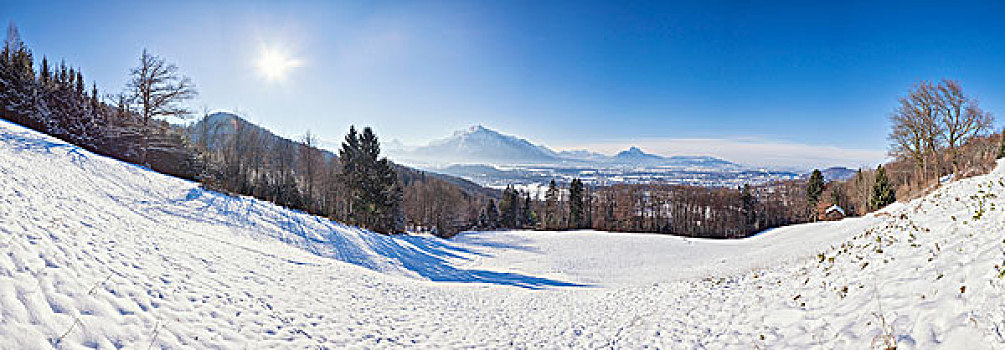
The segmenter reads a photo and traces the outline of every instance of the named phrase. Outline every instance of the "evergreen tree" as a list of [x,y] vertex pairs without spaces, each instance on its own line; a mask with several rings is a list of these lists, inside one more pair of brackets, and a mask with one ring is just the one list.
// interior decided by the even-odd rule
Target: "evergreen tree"
[[742,187],[741,192],[742,214],[744,218],[745,231],[748,233],[756,232],[759,228],[756,209],[757,203],[757,199],[754,195],[749,184],[746,184]]
[[46,87],[50,84],[51,76],[51,72],[47,60],[47,59],[44,55],[42,60],[38,79],[42,87]]
[[488,224],[488,220],[486,215],[486,211],[484,209],[480,210],[479,209],[479,214],[477,219],[473,226],[478,227],[476,228],[482,229],[486,228]]
[[809,179],[807,184],[806,191],[807,200],[810,204],[812,208],[818,203],[822,194],[824,190],[824,179],[822,174],[819,169],[814,169]]
[[378,139],[370,127],[366,127],[361,134],[357,133],[354,127],[351,127],[339,152],[339,157],[342,164],[342,171],[339,175],[339,179],[349,194],[347,220],[351,224],[362,226],[381,233],[396,233],[404,230],[404,220],[402,207],[403,191],[398,182],[398,177],[391,164],[386,158],[380,158],[380,148]]
[[584,215],[582,224],[582,228],[592,228],[593,218],[593,199],[590,188],[584,184],[583,199]]
[[545,212],[544,225],[546,229],[553,229],[558,228],[558,221],[560,220],[558,216],[558,201],[559,191],[555,181],[552,179],[546,192],[545,197]]
[[100,107],[100,101],[98,95],[98,90],[95,82],[92,86],[92,88],[90,100],[92,111],[98,112],[98,111]]
[[520,224],[520,200],[518,192],[511,186],[507,186],[503,193],[503,197],[499,205],[500,215],[500,226],[507,228],[517,228]]
[[64,60],[61,60],[59,68],[59,72],[57,77],[56,79],[57,83],[63,87],[67,86],[68,84],[68,77],[66,65]]
[[13,77],[22,82],[34,81],[36,77],[34,71],[32,53],[24,43],[21,38],[18,30],[14,23],[10,22],[8,29],[7,38],[2,53],[3,62],[11,71]]
[[360,153],[360,146],[359,135],[354,126],[350,126],[350,128],[342,143],[339,152],[339,158],[342,169],[338,179],[345,188],[347,193],[346,203],[347,213],[346,221],[350,224],[358,225],[362,223],[363,217],[356,212],[364,206],[362,195],[363,180],[365,176]]
[[82,97],[85,96],[85,83],[81,72],[78,70],[77,72],[76,70],[75,87],[75,92],[77,95]]
[[486,206],[485,211],[485,221],[484,226],[489,229],[495,229],[499,227],[499,212],[494,199],[489,199]]
[[522,221],[523,225],[533,227],[536,223],[536,217],[534,213],[532,205],[532,201],[529,193],[526,193],[524,199],[524,203],[522,207],[523,212],[522,215]]
[[870,208],[873,210],[877,210],[895,202],[896,202],[895,190],[887,177],[884,167],[881,164],[877,169],[874,184],[870,201]]
[[33,69],[32,53],[22,41],[15,25],[12,21],[8,28],[7,36],[0,54],[0,107],[4,109],[3,114],[5,118],[9,118],[20,124],[36,130],[47,132],[45,122],[39,114],[40,97]]
[[808,181],[806,188],[806,193],[809,215],[811,220],[815,220],[817,216],[816,211],[817,205],[824,190],[824,179],[822,174],[818,169],[814,169]]
[[575,177],[570,183],[569,188],[569,227],[575,229],[582,228],[585,220],[584,203],[584,186],[581,180]]

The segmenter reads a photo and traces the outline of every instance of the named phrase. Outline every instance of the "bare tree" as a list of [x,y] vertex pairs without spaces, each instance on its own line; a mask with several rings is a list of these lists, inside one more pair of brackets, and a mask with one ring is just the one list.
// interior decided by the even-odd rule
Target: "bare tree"
[[958,148],[970,138],[987,131],[991,128],[993,121],[992,114],[981,109],[976,100],[964,94],[958,81],[943,79],[937,87],[938,96],[936,101],[939,110],[942,135],[949,149],[954,172],[959,172],[959,161]]
[[948,158],[951,163],[953,172],[960,172],[959,150],[968,140],[989,130],[993,122],[993,116],[979,107],[976,100],[966,95],[957,81],[944,79],[937,84],[930,82],[922,82],[914,86],[907,96],[900,99],[898,108],[891,117],[892,128],[889,137],[891,141],[891,154],[900,158],[910,160],[915,164],[920,185],[925,185],[931,178],[940,176],[951,169],[946,169],[941,163],[945,155],[942,150],[948,149]]
[[147,126],[152,118],[169,116],[178,117],[185,117],[191,114],[191,110],[183,106],[182,103],[197,96],[197,92],[190,78],[180,74],[176,66],[153,54],[144,49],[141,54],[138,66],[132,69],[130,73],[131,77],[126,87],[126,94],[129,98],[130,105],[139,116],[144,126]]
[[935,155],[941,143],[943,125],[939,121],[939,112],[937,90],[930,82],[920,82],[910,91],[907,96],[900,99],[898,108],[891,117],[892,128],[889,137],[891,141],[891,154],[900,158],[913,160],[922,179],[927,179],[927,174],[933,169],[938,172],[938,159]]
[[130,73],[130,79],[123,94],[130,110],[139,116],[141,129],[140,164],[147,164],[147,155],[150,150],[151,140],[151,119],[158,117],[187,117],[193,112],[183,106],[183,102],[193,98],[198,95],[190,78],[180,75],[176,65],[168,63],[163,59],[149,53],[144,49],[141,54],[138,66],[132,69]]
[[323,198],[318,190],[318,186],[323,186],[324,181],[323,177],[328,173],[321,170],[326,168],[324,156],[321,150],[317,148],[319,140],[308,130],[301,139],[299,155],[300,159],[298,163],[301,166],[305,197],[314,199],[309,203],[305,203],[306,207],[311,210],[318,211],[324,207]]

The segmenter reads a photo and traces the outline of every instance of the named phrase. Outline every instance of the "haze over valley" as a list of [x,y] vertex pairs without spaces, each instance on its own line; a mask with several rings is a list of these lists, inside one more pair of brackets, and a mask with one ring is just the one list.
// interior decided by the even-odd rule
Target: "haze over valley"
[[[464,130],[455,131],[451,136],[435,140],[424,146],[410,147],[394,142],[387,149],[390,158],[401,163],[432,171],[461,177],[486,186],[502,188],[508,185],[517,185],[537,192],[553,179],[566,183],[577,177],[593,185],[606,185],[624,183],[661,183],[679,185],[724,187],[748,184],[760,185],[777,181],[798,179],[807,175],[810,169],[787,167],[757,167],[735,163],[707,155],[683,155],[665,156],[649,153],[635,146],[611,155],[583,150],[571,150],[557,151],[521,138],[476,125]],[[845,180],[854,174],[853,170],[842,167],[827,168],[828,180]]]

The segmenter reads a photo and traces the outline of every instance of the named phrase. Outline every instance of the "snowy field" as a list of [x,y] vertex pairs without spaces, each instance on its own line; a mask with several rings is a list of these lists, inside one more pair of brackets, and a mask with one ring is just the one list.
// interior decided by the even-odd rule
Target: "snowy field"
[[197,185],[95,155],[0,120],[0,349],[292,348],[827,348],[864,349],[895,341],[899,348],[1005,349],[1005,281],[1000,272],[1005,260],[1005,165],[990,175],[952,182],[925,198],[894,206],[865,218],[779,228],[745,240],[715,241],[652,235],[593,232],[504,232],[466,233],[450,241],[428,236],[381,236],[249,199],[228,197],[199,189]]

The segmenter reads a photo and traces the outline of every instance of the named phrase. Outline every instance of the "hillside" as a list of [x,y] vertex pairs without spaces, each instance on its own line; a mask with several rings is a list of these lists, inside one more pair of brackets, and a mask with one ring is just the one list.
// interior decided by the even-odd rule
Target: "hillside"
[[596,232],[529,232],[467,233],[448,241],[429,236],[382,236],[245,197],[230,197],[203,190],[196,184],[102,157],[20,126],[0,121],[0,253],[0,348],[346,348],[458,348],[867,348],[881,343],[886,332],[899,348],[999,348],[1005,345],[1005,280],[1000,276],[1005,259],[1005,163],[989,175],[954,181],[921,199],[895,205],[862,218],[778,228],[747,239],[724,241]]

